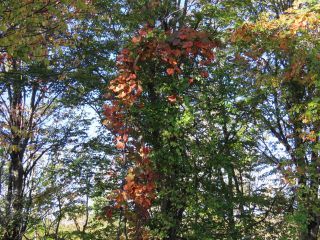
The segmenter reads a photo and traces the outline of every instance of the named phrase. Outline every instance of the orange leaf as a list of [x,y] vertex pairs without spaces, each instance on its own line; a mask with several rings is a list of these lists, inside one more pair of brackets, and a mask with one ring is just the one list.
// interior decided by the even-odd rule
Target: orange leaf
[[173,68],[168,68],[166,71],[168,75],[173,75],[175,71],[174,70]]
[[150,147],[144,146],[145,147],[141,147],[140,150],[140,155],[143,157],[147,156],[150,152],[151,151]]
[[119,141],[118,141],[116,145],[116,148],[120,150],[125,148],[125,144],[123,142]]
[[181,55],[181,51],[178,49],[174,50],[173,49],[173,54],[177,57],[179,57]]
[[129,172],[125,179],[126,179],[127,183],[132,182],[134,180],[135,176],[135,174],[134,174],[130,172]]
[[133,44],[134,42],[135,44],[140,42],[141,41],[141,37],[139,36],[135,37],[133,37],[132,40]]
[[117,95],[118,98],[122,98],[126,97],[127,94],[123,91],[121,93]]
[[118,141],[120,141],[122,138],[122,136],[117,136],[116,139]]

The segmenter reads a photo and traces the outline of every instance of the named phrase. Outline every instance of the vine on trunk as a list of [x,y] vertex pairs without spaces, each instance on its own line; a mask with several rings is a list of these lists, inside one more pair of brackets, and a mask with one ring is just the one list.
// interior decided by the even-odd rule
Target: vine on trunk
[[[151,157],[152,151],[152,147],[145,143],[143,137],[143,129],[136,123],[131,120],[131,109],[134,107],[143,111],[144,106],[140,98],[144,92],[143,88],[146,81],[150,81],[154,77],[150,74],[150,78],[146,79],[142,65],[146,62],[156,62],[163,67],[163,72],[156,74],[161,74],[171,80],[176,80],[187,81],[188,84],[193,86],[195,77],[184,71],[186,62],[191,62],[197,66],[194,70],[199,78],[206,78],[210,75],[205,70],[206,66],[212,63],[214,59],[214,54],[213,50],[216,46],[216,42],[212,41],[209,37],[207,33],[198,31],[191,28],[183,28],[178,31],[171,30],[164,32],[158,30],[147,26],[139,30],[139,34],[131,39],[131,43],[127,48],[123,49],[117,59],[117,66],[119,70],[119,75],[109,83],[107,97],[109,101],[104,108],[104,113],[106,117],[105,124],[114,136],[116,148],[122,152],[122,162],[130,161],[134,165],[129,170],[125,179],[125,183],[121,189],[117,190],[114,196],[117,208],[127,206],[127,202],[133,202],[136,207],[135,209],[140,209],[140,215],[146,217],[156,195],[156,180],[157,176],[156,171],[153,167]],[[169,104],[178,104],[183,97],[174,92],[171,95],[163,96]]]

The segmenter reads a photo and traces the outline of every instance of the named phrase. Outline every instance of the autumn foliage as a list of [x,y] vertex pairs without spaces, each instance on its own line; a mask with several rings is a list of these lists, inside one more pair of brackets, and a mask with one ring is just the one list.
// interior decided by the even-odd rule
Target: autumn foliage
[[[216,43],[210,39],[206,33],[197,31],[191,28],[183,28],[178,31],[171,31],[162,32],[158,30],[147,26],[139,30],[138,35],[132,38],[131,43],[127,48],[123,49],[117,58],[117,63],[119,75],[109,83],[107,95],[108,101],[104,108],[104,112],[106,117],[105,124],[108,128],[113,133],[116,147],[122,154],[123,161],[130,161],[134,165],[128,171],[124,186],[116,192],[115,199],[117,203],[117,207],[125,206],[127,202],[133,201],[135,205],[144,210],[143,215],[147,215],[147,212],[156,196],[156,181],[157,175],[151,161],[152,148],[139,136],[143,135],[141,128],[134,123],[130,121],[130,110],[134,107],[143,110],[144,106],[140,99],[144,91],[144,77],[140,77],[142,63],[152,61],[156,61],[164,67],[163,75],[176,80],[175,76],[179,75],[183,76],[180,81],[185,81],[190,85],[194,84],[194,76],[185,76],[189,73],[184,73],[184,64],[187,60],[197,64],[196,72],[200,78],[206,78],[210,75],[205,70],[205,66],[213,62],[214,57],[213,48],[216,47]],[[178,104],[183,98],[175,93],[163,97],[170,104]]]

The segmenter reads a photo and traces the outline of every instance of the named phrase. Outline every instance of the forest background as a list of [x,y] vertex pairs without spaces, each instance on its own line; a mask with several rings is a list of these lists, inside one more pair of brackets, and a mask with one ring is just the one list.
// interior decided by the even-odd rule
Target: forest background
[[5,0],[0,3],[0,237],[5,240],[38,239],[189,239],[286,239],[319,240],[320,212],[319,188],[320,182],[320,27],[320,3],[315,0],[135,0]]

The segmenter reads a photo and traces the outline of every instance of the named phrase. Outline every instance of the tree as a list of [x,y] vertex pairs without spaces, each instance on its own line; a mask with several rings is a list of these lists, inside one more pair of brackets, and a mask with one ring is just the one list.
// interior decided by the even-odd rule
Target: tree
[[239,55],[239,59],[246,62],[251,74],[247,75],[247,79],[253,79],[253,86],[255,99],[252,103],[256,105],[255,117],[259,123],[260,128],[266,129],[276,140],[276,144],[283,147],[284,153],[278,157],[269,150],[268,157],[274,161],[284,176],[285,181],[290,184],[293,197],[291,209],[293,209],[293,221],[299,228],[297,234],[293,228],[290,236],[295,236],[300,239],[317,239],[319,228],[319,219],[318,210],[314,207],[319,204],[318,193],[319,184],[318,179],[318,152],[317,148],[318,142],[318,119],[315,115],[318,95],[317,85],[318,69],[314,67],[317,61],[319,36],[317,32],[319,5],[304,4],[296,4],[295,8],[289,9],[281,15],[271,21],[266,19],[271,15],[262,15],[257,22],[247,24],[237,30],[234,36],[235,41],[241,41],[252,48],[249,50],[245,50]]
[[21,239],[27,228],[33,200],[33,191],[37,183],[36,178],[39,173],[36,168],[37,164],[50,152],[64,145],[69,133],[55,140],[52,125],[58,119],[59,111],[63,105],[59,101],[69,87],[67,81],[63,82],[63,75],[60,71],[61,67],[56,61],[59,54],[57,47],[67,46],[66,42],[71,39],[66,37],[66,31],[71,20],[79,16],[79,10],[87,4],[83,1],[73,1],[55,2],[41,1],[36,3],[28,1],[6,1],[1,4],[1,34],[0,38],[1,52],[1,101],[0,122],[2,127],[0,136],[2,145],[1,166],[1,197],[6,200],[1,205],[1,223],[3,234],[3,239]]
[[50,239],[264,239],[317,239],[320,225],[319,204],[319,131],[318,102],[319,20],[320,6],[316,1],[284,0],[246,0],[242,1],[226,0],[177,1],[157,0],[95,0],[16,1],[11,0],[0,3],[0,233],[3,239],[41,238]]
[[[133,222],[135,229],[134,235],[127,235],[135,239],[141,239],[151,234],[162,239],[177,239],[181,238],[194,239],[200,236],[221,238],[228,237],[239,238],[243,236],[260,235],[251,228],[264,222],[274,210],[274,203],[280,197],[276,196],[274,201],[265,193],[265,186],[257,186],[251,190],[253,165],[258,158],[255,145],[250,131],[244,130],[249,128],[249,121],[241,119],[245,114],[233,98],[242,97],[241,84],[232,74],[230,68],[217,65],[219,59],[212,63],[217,53],[226,61],[226,53],[217,50],[213,53],[212,49],[223,45],[210,34],[191,28],[201,26],[201,22],[193,21],[188,24],[171,20],[170,22],[162,21],[158,27],[147,25],[139,31],[118,57],[120,75],[110,82],[110,103],[105,108],[106,119],[105,123],[114,134],[117,147],[125,167],[128,168],[128,174],[115,197],[120,207]],[[212,205],[218,199],[224,199],[226,204]],[[147,222],[150,230],[141,229]],[[159,9],[170,6],[159,3]],[[218,28],[211,31],[216,35]],[[132,211],[139,217],[132,217]],[[254,208],[246,201],[254,204]],[[238,162],[240,155],[242,162]],[[227,83],[234,80],[238,82]]]

